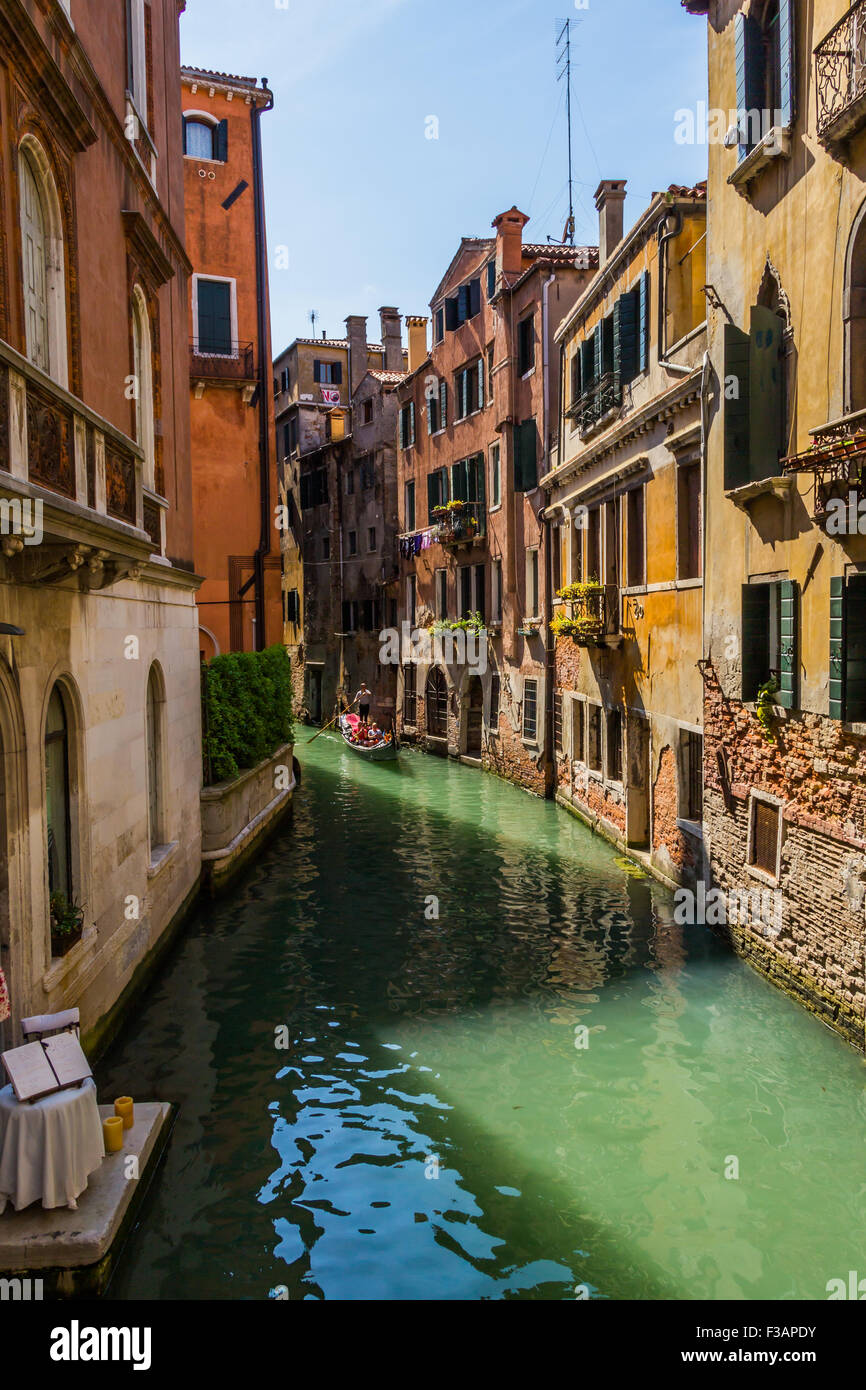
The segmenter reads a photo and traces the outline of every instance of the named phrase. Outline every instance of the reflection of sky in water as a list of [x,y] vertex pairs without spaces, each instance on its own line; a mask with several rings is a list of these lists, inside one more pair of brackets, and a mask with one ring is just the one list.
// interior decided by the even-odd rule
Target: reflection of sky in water
[[[283,1285],[292,1297],[389,1298],[572,1297],[579,1283],[601,1298],[824,1298],[826,1282],[863,1263],[863,1064],[843,1043],[726,953],[704,929],[675,926],[670,894],[621,867],[608,847],[563,813],[488,776],[410,752],[394,766],[367,766],[327,736],[299,751],[306,773],[293,818],[231,900],[206,910],[190,929],[133,1027],[97,1075],[102,1091],[177,1100],[181,1105],[172,1143],[111,1291],[118,1297],[262,1298]],[[439,920],[426,920],[425,899],[439,898]],[[288,1030],[288,1047],[274,1050],[275,1028]],[[739,1181],[724,1178],[732,1157],[739,1161]]]

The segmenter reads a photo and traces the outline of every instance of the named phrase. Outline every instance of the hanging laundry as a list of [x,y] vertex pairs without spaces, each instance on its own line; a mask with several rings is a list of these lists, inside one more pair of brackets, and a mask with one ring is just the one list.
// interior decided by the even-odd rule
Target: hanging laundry
[[7,1020],[10,1016],[10,1007],[8,990],[4,974],[2,968],[0,968],[0,1022]]
[[422,546],[422,537],[420,533],[413,538],[414,555],[416,556],[420,553]]

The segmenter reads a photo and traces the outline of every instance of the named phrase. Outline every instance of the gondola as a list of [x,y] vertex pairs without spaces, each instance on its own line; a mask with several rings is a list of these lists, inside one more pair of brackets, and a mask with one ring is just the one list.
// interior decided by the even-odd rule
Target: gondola
[[357,730],[360,723],[359,716],[352,714],[347,714],[340,717],[340,727],[342,736],[348,748],[363,759],[373,762],[393,761],[398,757],[399,747],[396,738],[393,734],[387,742],[383,741],[373,745],[354,742],[352,736]]

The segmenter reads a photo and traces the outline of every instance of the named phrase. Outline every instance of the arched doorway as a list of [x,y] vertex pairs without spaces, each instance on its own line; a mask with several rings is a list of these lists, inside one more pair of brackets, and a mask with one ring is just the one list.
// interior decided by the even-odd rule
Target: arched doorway
[[480,757],[482,752],[483,711],[484,707],[482,682],[478,675],[473,675],[469,681],[466,698],[467,704],[467,728],[466,755],[472,757]]
[[426,686],[426,700],[427,732],[430,737],[447,738],[448,697],[447,682],[444,672],[438,667],[433,667],[428,676]]

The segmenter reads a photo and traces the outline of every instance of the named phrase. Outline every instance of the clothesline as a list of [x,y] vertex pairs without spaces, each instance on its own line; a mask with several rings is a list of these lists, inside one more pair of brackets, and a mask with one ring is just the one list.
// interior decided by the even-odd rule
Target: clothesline
[[428,549],[434,541],[434,533],[439,529],[436,527],[428,527],[421,531],[400,537],[400,554],[402,558],[408,558],[416,556],[424,550]]

